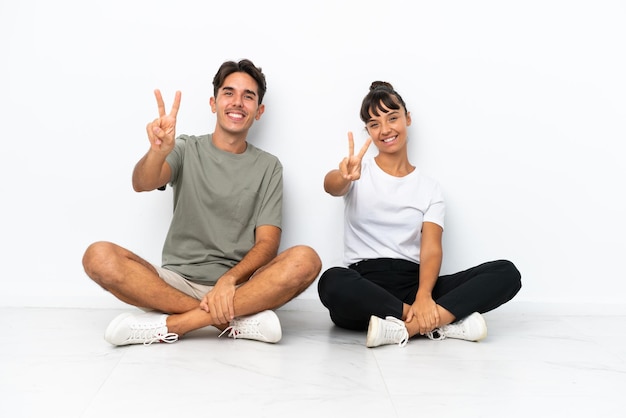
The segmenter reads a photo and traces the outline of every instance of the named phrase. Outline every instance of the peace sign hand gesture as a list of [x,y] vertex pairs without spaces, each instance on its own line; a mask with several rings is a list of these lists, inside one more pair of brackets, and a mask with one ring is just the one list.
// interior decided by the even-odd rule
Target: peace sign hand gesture
[[356,156],[354,154],[354,141],[352,132],[348,132],[349,148],[349,155],[340,162],[339,166],[339,170],[342,176],[345,180],[354,181],[359,179],[361,174],[361,164],[363,157],[365,154],[372,141],[371,137],[367,139],[364,145]]
[[181,92],[177,90],[171,110],[169,114],[165,114],[165,107],[160,90],[156,89],[154,92],[158,105],[159,117],[147,124],[146,130],[151,146],[151,150],[167,154],[174,148],[175,140],[176,117],[180,106],[181,96]]

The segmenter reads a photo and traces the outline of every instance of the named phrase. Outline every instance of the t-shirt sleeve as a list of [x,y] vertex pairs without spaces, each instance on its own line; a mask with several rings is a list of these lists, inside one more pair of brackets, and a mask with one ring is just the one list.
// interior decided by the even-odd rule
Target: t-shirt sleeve
[[435,182],[433,186],[430,204],[428,208],[424,214],[423,222],[431,222],[437,224],[443,228],[444,228],[445,209],[445,204],[442,190],[439,184]]
[[273,225],[282,228],[282,216],[283,194],[283,169],[281,164],[277,159],[275,164],[266,189],[262,202],[257,222],[257,226],[264,225]]
[[175,145],[174,149],[170,152],[166,158],[166,161],[170,167],[171,172],[170,185],[173,186],[177,181],[180,170],[182,166],[183,161],[186,142],[187,137],[184,134],[176,138]]

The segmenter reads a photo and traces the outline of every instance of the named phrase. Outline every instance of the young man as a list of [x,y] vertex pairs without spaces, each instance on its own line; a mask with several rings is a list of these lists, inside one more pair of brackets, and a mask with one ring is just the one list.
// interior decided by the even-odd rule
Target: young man
[[263,98],[266,90],[265,75],[250,60],[224,62],[213,79],[214,96],[210,98],[210,106],[217,119],[213,133],[201,136],[175,135],[176,121],[182,94],[177,91],[170,114],[166,114],[161,92],[154,90],[160,116],[146,126],[150,149],[136,165],[132,177],[133,187],[137,192],[161,189],[168,183],[173,187],[174,209],[171,225],[164,244],[161,267],[152,264],[128,250],[110,242],[97,242],[89,246],[83,257],[83,266],[89,277],[120,300],[140,308],[146,312],[124,313],[112,320],[105,333],[105,340],[115,345],[176,341],[190,331],[212,325],[234,338],[244,338],[273,343],[280,341],[282,334],[279,320],[273,310],[290,301],[310,286],[320,272],[321,262],[316,252],[308,246],[294,246],[277,255],[281,236],[282,204],[282,165],[277,158],[247,142],[248,133],[255,120],[259,120],[264,112]]

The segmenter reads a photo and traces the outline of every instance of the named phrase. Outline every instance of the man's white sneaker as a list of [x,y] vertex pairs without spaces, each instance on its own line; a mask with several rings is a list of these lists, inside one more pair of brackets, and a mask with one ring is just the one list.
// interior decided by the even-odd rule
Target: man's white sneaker
[[366,346],[371,348],[387,344],[397,344],[401,347],[404,347],[407,343],[409,338],[409,334],[403,321],[392,316],[388,316],[384,319],[375,316],[371,316],[366,340]]
[[133,344],[141,344],[148,345],[154,342],[161,342],[172,343],[178,340],[178,334],[168,332],[166,324],[167,315],[155,312],[148,312],[144,313],[124,313],[119,315],[110,323],[105,332],[105,340],[110,343],[117,346]]
[[278,316],[272,310],[268,310],[255,314],[236,318],[231,321],[229,325],[219,336],[220,337],[227,332],[230,333],[226,336],[235,339],[248,339],[271,343],[276,343],[282,338],[282,332],[280,322]]
[[428,333],[427,336],[432,340],[441,340],[447,338],[460,339],[470,341],[479,341],[483,339],[487,336],[487,326],[485,321],[481,314],[475,311],[474,313],[461,320],[452,323],[436,329]]

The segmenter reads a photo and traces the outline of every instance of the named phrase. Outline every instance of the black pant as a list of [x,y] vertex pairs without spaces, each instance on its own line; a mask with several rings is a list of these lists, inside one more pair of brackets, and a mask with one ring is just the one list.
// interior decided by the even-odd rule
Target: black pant
[[[324,306],[329,309],[331,320],[339,327],[355,330],[367,330],[370,315],[381,317],[391,316],[402,319],[403,303],[412,304],[415,299],[419,283],[419,265],[410,261],[393,259],[374,259],[359,262],[348,267],[333,267],[325,271],[321,276],[318,283],[318,291],[320,299]],[[435,302],[453,314],[458,320],[476,312],[484,313],[494,309],[512,299],[521,288],[521,276],[515,265],[506,259],[484,263],[464,271],[439,277],[433,290],[433,298]]]

